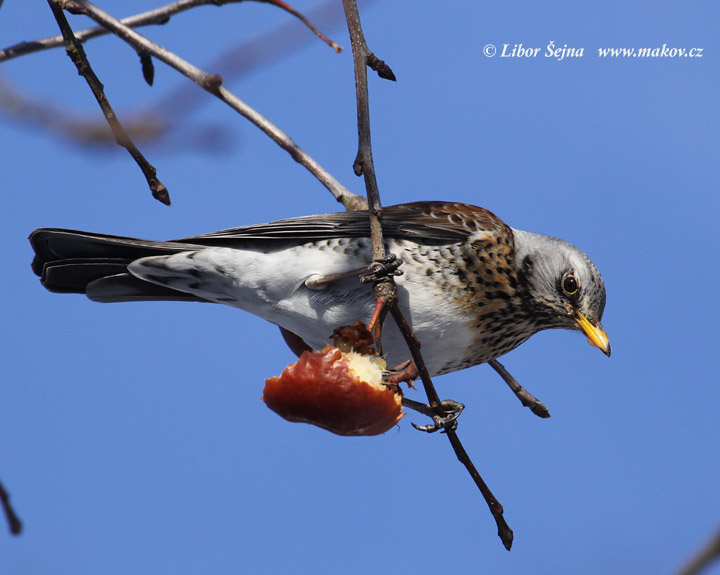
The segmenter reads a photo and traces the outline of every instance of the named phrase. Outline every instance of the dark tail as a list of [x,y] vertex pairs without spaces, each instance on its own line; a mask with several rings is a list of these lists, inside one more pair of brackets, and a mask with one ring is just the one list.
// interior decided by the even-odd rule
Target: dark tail
[[149,283],[132,276],[127,269],[128,264],[137,259],[150,256],[166,255],[200,248],[201,246],[179,242],[162,242],[60,229],[43,228],[33,231],[29,238],[35,254],[31,269],[41,278],[42,283],[50,292],[65,293],[81,293],[96,301],[109,302],[164,300],[205,301],[185,293]]

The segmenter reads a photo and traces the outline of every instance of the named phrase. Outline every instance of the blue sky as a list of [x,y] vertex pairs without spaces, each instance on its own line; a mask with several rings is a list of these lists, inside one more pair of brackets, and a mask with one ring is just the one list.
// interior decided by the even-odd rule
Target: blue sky
[[[10,574],[239,573],[398,573],[448,569],[457,573],[546,574],[673,573],[720,525],[718,439],[720,435],[717,334],[720,94],[716,2],[543,3],[404,3],[376,2],[362,12],[370,48],[393,67],[398,83],[370,80],[375,163],[384,204],[430,199],[462,201],[487,207],[515,228],[562,237],[586,251],[602,271],[609,292],[604,323],[614,349],[609,360],[576,333],[545,331],[502,360],[515,377],[549,406],[552,418],[543,421],[524,409],[491,369],[485,365],[437,379],[439,394],[467,404],[458,433],[505,509],[516,539],[512,552],[504,551],[482,499],[440,435],[428,436],[411,429],[414,413],[380,438],[344,438],[280,419],[260,402],[264,379],[278,373],[292,360],[275,327],[229,307],[183,303],[103,305],[46,292],[31,272],[27,235],[36,227],[53,226],[163,239],[340,208],[322,187],[264,135],[218,102],[190,86],[195,103],[167,142],[142,147],[174,199],[170,209],[152,200],[139,170],[121,148],[91,149],[4,115],[0,116],[4,304],[0,332],[3,367],[0,476],[27,528],[19,539],[0,534],[0,572]],[[362,194],[363,183],[351,173],[356,146],[354,93],[348,35],[342,26],[325,27],[347,50],[339,56],[296,25],[301,42],[283,57],[254,69],[229,85],[236,94],[273,120],[349,188]],[[244,4],[197,9],[145,34],[203,68],[230,45],[262,37],[291,18],[270,5]],[[17,90],[74,118],[99,119],[96,103],[61,49],[3,63],[2,74]],[[87,43],[87,51],[121,119],[151,107],[188,82],[160,63],[151,89],[143,82],[135,53],[112,38]],[[57,34],[48,7],[7,0],[0,11],[0,45]],[[662,47],[703,48],[703,58],[601,59],[597,49]],[[548,42],[585,49],[581,58],[544,58]],[[542,48],[535,59],[499,58],[503,45]],[[157,5],[130,1],[104,6],[120,17]],[[210,128],[218,137],[212,146],[199,136]],[[256,44],[260,55],[277,44],[266,39]],[[499,49],[492,59],[482,53],[488,43]],[[86,20],[70,17],[77,30]]]

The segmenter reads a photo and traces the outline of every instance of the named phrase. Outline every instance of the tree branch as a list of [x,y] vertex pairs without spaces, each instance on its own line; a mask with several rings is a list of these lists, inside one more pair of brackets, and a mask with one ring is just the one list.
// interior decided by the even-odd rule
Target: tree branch
[[720,530],[697,554],[694,558],[679,571],[679,575],[698,575],[706,569],[710,565],[720,559]]
[[495,497],[475,467],[472,461],[463,446],[454,430],[448,430],[447,435],[450,442],[459,461],[465,466],[484,498],[496,523],[498,530],[498,534],[505,548],[509,551],[512,545],[514,535],[512,530],[508,525],[503,516],[504,511],[503,507]]
[[[123,111],[123,124],[137,145],[147,151],[150,146],[161,146],[163,151],[195,150],[207,154],[213,154],[231,140],[231,124],[201,124],[195,128],[182,122],[182,117],[211,101],[204,91],[198,91],[194,83],[182,82],[176,88],[154,102],[131,111]],[[29,94],[23,93],[0,73],[0,113],[6,113],[21,122],[33,124],[75,145],[97,148],[116,145],[112,133],[108,130],[105,118],[92,115],[79,116],[62,106],[60,100],[35,99]],[[242,41],[224,51],[205,65],[207,69],[222,69],[226,86],[246,73],[282,58],[315,40],[293,19],[284,19],[277,26],[253,38]],[[325,1],[307,12],[307,17],[329,29],[345,22],[342,6],[331,0]],[[362,196],[355,196],[363,204],[355,206],[345,201],[346,208],[357,210],[367,209],[367,202]],[[105,28],[96,28],[106,33]]]
[[367,76],[367,57],[369,53],[362,30],[355,0],[343,0],[352,46],[356,92],[358,137],[358,151],[353,166],[355,174],[364,177],[369,208],[373,260],[382,261],[385,257],[385,253],[382,230],[380,223],[382,209],[372,155]]
[[75,37],[59,4],[56,0],[47,0],[61,31],[65,42],[67,54],[75,65],[80,75],[85,78],[103,112],[106,119],[112,130],[118,145],[125,147],[141,169],[148,183],[153,197],[166,205],[170,205],[170,199],[167,189],[156,176],[156,169],[147,160],[138,149],[117,117],[104,92],[104,88],[92,69],[81,45]]
[[525,390],[522,386],[507,370],[499,361],[494,359],[487,362],[503,379],[518,398],[524,407],[528,407],[533,413],[542,418],[549,418],[550,416],[547,406]]
[[146,38],[123,24],[114,17],[85,0],[56,0],[62,4],[79,5],[88,16],[137,50],[144,50],[171,67],[175,69],[212,94],[253,123],[309,171],[332,193],[336,200],[346,205],[352,205],[358,197],[347,189],[295,143],[287,134],[231,92],[222,86],[222,77],[218,74],[208,74],[170,51]]
[[[343,0],[352,45],[356,90],[358,131],[358,152],[353,166],[356,174],[364,176],[368,199],[373,261],[382,262],[386,256],[381,227],[382,209],[372,156],[367,77],[367,66],[375,68],[381,77],[394,80],[394,75],[387,64],[375,57],[366,45],[355,0]],[[441,421],[445,413],[420,351],[420,344],[397,305],[397,290],[393,277],[387,276],[373,283],[379,311],[382,307],[389,308],[407,343],[419,372],[430,405]],[[482,494],[496,522],[499,535],[506,549],[511,549],[513,534],[503,517],[503,509],[483,480],[467,454],[455,431],[456,421],[453,417],[451,423],[444,429],[459,461],[465,466]]]
[[[338,53],[342,51],[342,47],[328,38],[305,16],[290,6],[279,0],[179,0],[170,4],[139,14],[128,17],[120,20],[121,23],[131,28],[141,27],[151,25],[164,25],[175,15],[200,6],[208,5],[221,6],[226,4],[239,3],[247,1],[254,1],[273,4],[288,12],[300,20],[314,33]],[[62,34],[34,41],[19,43],[0,50],[0,62],[36,52],[63,46],[65,42]],[[76,39],[81,42],[111,33],[101,25],[75,32]]]
[[12,507],[10,503],[10,497],[1,482],[0,484],[0,504],[1,504],[8,523],[11,534],[18,535],[22,532],[22,523]]

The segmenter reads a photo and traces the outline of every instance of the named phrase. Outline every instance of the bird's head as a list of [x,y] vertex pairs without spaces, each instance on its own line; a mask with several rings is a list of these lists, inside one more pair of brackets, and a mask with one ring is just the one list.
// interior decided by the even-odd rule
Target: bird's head
[[611,349],[608,338],[601,324],[606,298],[604,282],[596,266],[582,251],[566,241],[513,229],[515,239],[516,259],[520,267],[519,273],[527,280],[529,304],[546,325],[541,328],[562,328],[580,330],[588,337],[588,342],[610,357]]

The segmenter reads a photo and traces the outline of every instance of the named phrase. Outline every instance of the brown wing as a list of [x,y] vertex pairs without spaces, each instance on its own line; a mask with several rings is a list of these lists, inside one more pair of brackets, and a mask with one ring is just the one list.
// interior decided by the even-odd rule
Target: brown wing
[[[432,241],[458,242],[479,231],[496,231],[507,228],[505,223],[486,209],[466,204],[430,201],[424,201],[391,206],[383,209],[382,227],[386,237],[424,239]],[[354,211],[308,216],[282,220],[270,223],[233,228],[207,234],[180,239],[174,242],[186,242],[202,245],[218,245],[247,240],[301,240],[312,241],[340,237],[369,237],[368,211]]]

